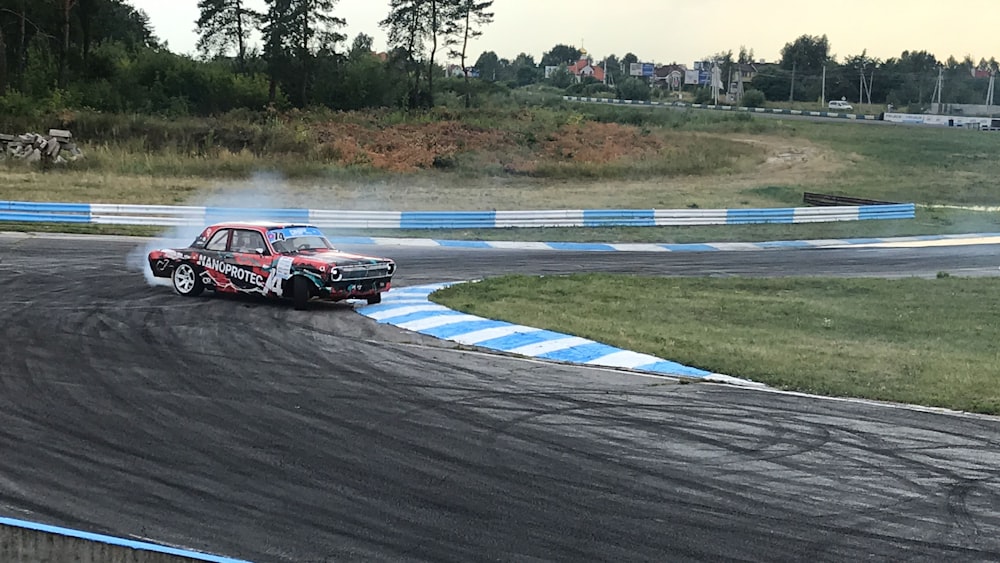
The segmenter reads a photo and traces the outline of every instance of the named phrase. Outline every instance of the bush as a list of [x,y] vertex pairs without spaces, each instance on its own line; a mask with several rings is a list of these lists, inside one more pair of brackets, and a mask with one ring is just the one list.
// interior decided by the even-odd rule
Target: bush
[[745,92],[741,102],[742,105],[748,107],[764,107],[766,103],[766,99],[764,93],[755,89],[750,89]]
[[711,89],[706,87],[701,87],[695,92],[694,103],[699,104],[703,104],[710,103],[714,102]]
[[618,88],[618,98],[628,100],[638,100],[649,101],[651,94],[651,89],[648,83],[644,80],[637,78],[628,78]]

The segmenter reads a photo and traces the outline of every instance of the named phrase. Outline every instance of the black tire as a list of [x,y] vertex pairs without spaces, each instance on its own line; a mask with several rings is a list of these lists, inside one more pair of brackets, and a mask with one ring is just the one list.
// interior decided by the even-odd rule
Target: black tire
[[367,298],[367,302],[369,305],[373,305],[381,303],[381,293],[377,293],[373,295],[372,295]]
[[304,310],[308,308],[308,304],[310,297],[310,288],[311,282],[303,276],[294,276],[291,283],[293,305],[295,310]]
[[171,277],[173,288],[177,294],[187,297],[195,297],[201,294],[205,288],[198,271],[190,264],[186,262],[182,262],[177,265],[172,273]]

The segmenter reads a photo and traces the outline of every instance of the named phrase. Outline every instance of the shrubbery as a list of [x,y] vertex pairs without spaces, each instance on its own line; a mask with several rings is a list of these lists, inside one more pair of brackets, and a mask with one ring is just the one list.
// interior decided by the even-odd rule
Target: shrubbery
[[764,107],[766,102],[764,93],[755,89],[750,89],[745,92],[741,101],[741,105],[748,107]]

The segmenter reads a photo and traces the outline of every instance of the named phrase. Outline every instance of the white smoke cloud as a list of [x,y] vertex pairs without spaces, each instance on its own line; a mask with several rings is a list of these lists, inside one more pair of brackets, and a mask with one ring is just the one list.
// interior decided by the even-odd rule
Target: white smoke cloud
[[[212,189],[212,193],[199,195],[183,205],[187,205],[226,208],[234,208],[234,213],[215,215],[207,219],[208,223],[246,219],[247,213],[237,210],[249,208],[296,208],[286,203],[291,200],[289,187],[283,178],[276,174],[266,173],[257,173],[247,183],[222,185]],[[166,228],[163,233],[146,241],[129,252],[126,258],[126,264],[129,271],[141,272],[149,286],[171,286],[170,279],[154,277],[148,263],[148,254],[155,249],[186,247],[192,243],[208,224],[198,223]]]

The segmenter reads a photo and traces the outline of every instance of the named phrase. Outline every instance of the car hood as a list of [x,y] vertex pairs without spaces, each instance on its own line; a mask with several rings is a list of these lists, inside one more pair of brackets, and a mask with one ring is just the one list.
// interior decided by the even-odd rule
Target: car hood
[[321,250],[319,251],[303,251],[297,254],[291,255],[294,259],[294,264],[300,264],[336,266],[343,266],[361,264],[372,264],[392,262],[388,259],[348,253],[334,250]]

